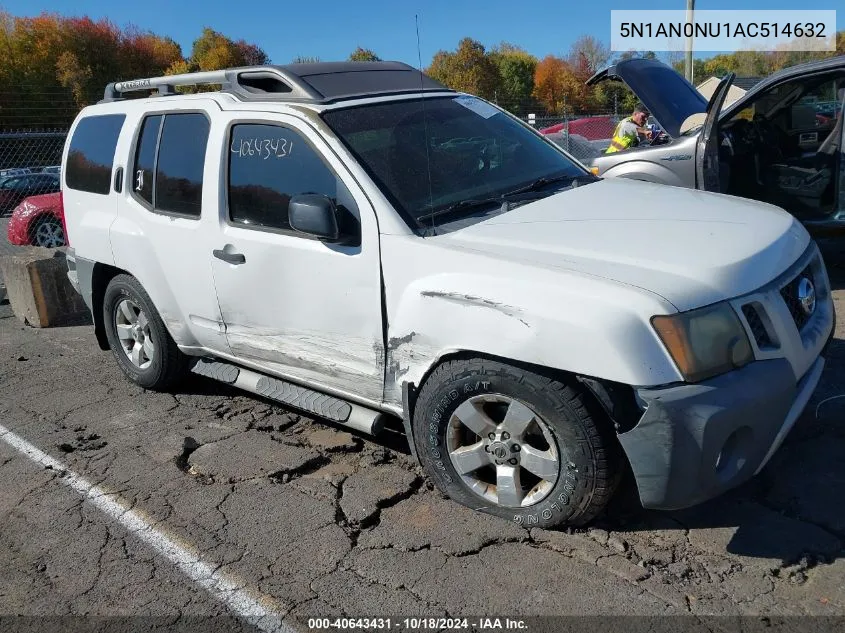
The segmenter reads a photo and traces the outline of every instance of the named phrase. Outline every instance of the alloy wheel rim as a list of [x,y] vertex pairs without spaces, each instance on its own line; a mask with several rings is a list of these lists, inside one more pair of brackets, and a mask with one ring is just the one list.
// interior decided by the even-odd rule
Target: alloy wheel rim
[[132,364],[140,369],[147,369],[155,358],[156,347],[155,342],[151,333],[149,320],[137,304],[129,299],[123,299],[115,307],[115,324],[118,337],[124,352]]
[[56,223],[52,222],[42,222],[36,230],[36,244],[43,247],[54,248],[64,244],[64,237],[62,227]]
[[452,465],[472,492],[489,502],[505,507],[527,507],[540,502],[550,494],[558,480],[560,471],[560,452],[550,427],[539,415],[523,402],[502,394],[485,394],[467,399],[453,412],[447,425],[446,446]]

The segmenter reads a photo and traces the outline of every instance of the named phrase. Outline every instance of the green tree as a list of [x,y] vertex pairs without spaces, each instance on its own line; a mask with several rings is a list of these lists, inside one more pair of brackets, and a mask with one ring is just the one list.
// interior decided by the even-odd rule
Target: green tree
[[503,107],[518,115],[525,114],[533,103],[534,77],[538,59],[524,50],[512,44],[503,43],[492,49],[489,55],[498,72],[499,79],[498,84],[494,91],[494,100]]
[[383,61],[370,49],[366,49],[359,46],[351,53],[349,57],[349,61]]
[[464,38],[460,42],[456,51],[452,52],[442,51],[436,53],[430,66],[427,70],[428,75],[451,88],[489,99],[493,99],[500,81],[498,69],[482,44],[470,38]]
[[243,59],[242,54],[233,41],[222,34],[210,28],[204,27],[200,36],[194,41],[190,59],[191,66],[199,71],[218,70],[242,65]]

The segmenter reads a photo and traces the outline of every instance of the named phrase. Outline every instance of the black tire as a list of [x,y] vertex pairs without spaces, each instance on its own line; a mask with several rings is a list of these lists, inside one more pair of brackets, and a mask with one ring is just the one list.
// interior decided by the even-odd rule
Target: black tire
[[[491,360],[472,359],[446,362],[437,368],[425,382],[416,403],[413,418],[414,441],[423,467],[440,490],[454,500],[466,506],[513,521],[526,527],[548,527],[565,524],[575,526],[584,525],[596,517],[605,508],[616,488],[622,473],[621,449],[611,424],[580,388],[544,375]],[[500,394],[527,406],[542,419],[557,444],[559,459],[557,479],[546,496],[533,504],[520,507],[506,507],[475,493],[456,470],[449,455],[446,437],[450,418],[462,403],[482,394]]]
[[[179,349],[167,330],[156,308],[141,284],[133,276],[122,274],[114,277],[109,283],[104,294],[103,307],[103,321],[108,342],[120,368],[129,380],[146,389],[160,391],[166,390],[179,382],[187,373],[188,359]],[[125,298],[131,301],[145,314],[149,325],[149,332],[155,346],[155,351],[147,367],[141,368],[131,361],[117,334],[117,314],[120,305]]]
[[[66,241],[64,235],[64,230],[61,222],[56,218],[49,215],[45,215],[38,219],[32,226],[32,243],[36,246],[48,248],[56,248],[65,245]],[[43,227],[50,227],[52,235],[56,237],[55,241],[44,239],[50,237],[39,231]]]

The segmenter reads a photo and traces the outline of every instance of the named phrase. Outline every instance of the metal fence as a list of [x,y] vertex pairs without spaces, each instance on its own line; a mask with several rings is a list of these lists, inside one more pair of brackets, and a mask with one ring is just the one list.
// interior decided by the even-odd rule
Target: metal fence
[[30,130],[6,131],[0,133],[0,216],[11,216],[6,227],[6,233],[10,242],[14,244],[53,247],[63,246],[65,242],[62,224],[62,212],[60,200],[60,163],[67,132],[63,130],[43,130]]
[[563,148],[581,162],[588,165],[597,157],[607,150],[615,128],[618,122],[622,117],[612,114],[603,113],[599,114],[572,115],[565,117],[542,116],[544,117],[527,116],[522,119],[527,122]]

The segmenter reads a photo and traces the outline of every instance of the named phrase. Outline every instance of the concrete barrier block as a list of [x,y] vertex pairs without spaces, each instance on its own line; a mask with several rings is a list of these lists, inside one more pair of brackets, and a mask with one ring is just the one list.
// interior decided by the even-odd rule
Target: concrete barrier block
[[35,327],[52,327],[90,322],[90,313],[82,298],[73,288],[67,278],[67,265],[64,252],[60,250],[33,247],[20,254],[0,256],[0,271],[4,280],[9,302],[13,312],[20,321]]

